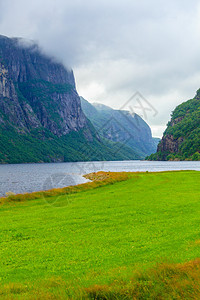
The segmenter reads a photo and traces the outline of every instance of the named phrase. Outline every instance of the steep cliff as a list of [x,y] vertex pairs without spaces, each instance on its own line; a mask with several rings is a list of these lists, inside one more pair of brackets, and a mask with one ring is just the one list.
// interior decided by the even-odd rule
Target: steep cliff
[[53,59],[41,54],[36,45],[27,46],[23,45],[21,39],[11,39],[0,36],[0,60],[1,80],[0,91],[1,99],[0,106],[1,112],[7,116],[9,121],[13,123],[25,131],[34,128],[43,127],[50,130],[54,134],[58,136],[69,133],[71,131],[78,131],[83,128],[87,128],[88,124],[87,120],[81,109],[80,100],[75,88],[73,72],[65,69],[62,64],[54,62]]
[[112,141],[116,142],[120,142],[126,145],[135,151],[141,157],[139,158],[144,158],[148,155],[155,152],[157,148],[157,140],[153,140],[150,127],[148,125],[140,116],[136,114],[132,115],[127,111],[115,110],[107,106],[95,103],[91,104],[87,101],[81,97],[81,102],[83,110],[85,114],[92,123],[101,136]]
[[134,159],[138,157],[133,150],[131,153],[126,148],[124,151],[112,152],[116,145],[109,142],[100,140],[99,137],[91,123],[82,111],[80,100],[76,90],[74,76],[72,70],[68,70],[60,63],[42,53],[36,44],[32,43],[28,43],[21,39],[0,36],[0,162],[4,163],[35,162],[97,160]]
[[198,90],[194,98],[185,102],[180,105],[176,107],[172,114],[171,119],[167,126],[167,128],[164,133],[162,139],[157,148],[157,153],[152,155],[147,159],[154,160],[200,160],[200,90]]

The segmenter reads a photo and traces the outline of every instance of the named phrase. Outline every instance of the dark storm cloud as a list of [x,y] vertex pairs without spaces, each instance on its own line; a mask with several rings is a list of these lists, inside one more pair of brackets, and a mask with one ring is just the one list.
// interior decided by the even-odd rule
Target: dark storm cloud
[[0,3],[0,23],[1,33],[10,36],[19,36],[37,40],[43,49],[50,54],[54,55],[66,65],[74,68],[77,81],[78,91],[87,99],[93,101],[99,101],[119,108],[137,89],[155,106],[159,113],[156,118],[150,115],[148,121],[153,127],[155,134],[160,133],[167,122],[171,111],[176,105],[194,94],[196,89],[200,87],[200,41],[199,37],[200,29],[200,13],[198,1],[173,0],[169,1],[156,0],[136,1],[132,0],[118,1],[94,1],[36,0],[32,2],[21,0],[8,0]]

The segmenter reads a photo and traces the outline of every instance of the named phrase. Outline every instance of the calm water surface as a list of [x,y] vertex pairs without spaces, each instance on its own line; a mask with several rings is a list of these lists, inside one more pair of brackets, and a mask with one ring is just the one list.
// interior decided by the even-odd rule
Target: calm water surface
[[28,164],[0,165],[0,196],[4,196],[7,192],[20,193],[24,193],[43,190],[47,190],[52,188],[61,187],[87,182],[87,180],[81,176],[90,172],[103,171],[134,171],[132,172],[141,171],[149,171],[153,172],[157,171],[180,170],[196,170],[200,171],[200,162],[161,162],[139,161],[119,161],[115,162],[86,162],[64,163],[34,164]]

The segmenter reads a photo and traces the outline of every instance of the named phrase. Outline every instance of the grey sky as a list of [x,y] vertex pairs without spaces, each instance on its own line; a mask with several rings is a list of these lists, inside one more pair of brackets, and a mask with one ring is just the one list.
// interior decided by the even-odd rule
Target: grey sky
[[[75,0],[71,1],[65,0],[37,0],[33,2],[22,0],[0,0],[0,33],[9,36],[18,36],[36,40],[46,52],[59,58],[65,65],[73,68],[77,84],[77,89],[80,95],[92,102],[100,102],[120,109],[126,101],[138,90],[155,108],[159,112],[155,117],[152,111],[147,111],[147,121],[152,128],[154,136],[161,136],[163,130],[170,117],[170,113],[176,105],[192,97],[200,86],[200,2],[195,0],[171,0],[167,1],[159,0],[127,0],[121,1],[107,0],[81,1]],[[135,107],[139,105],[136,100],[130,104],[141,115],[141,110]]]

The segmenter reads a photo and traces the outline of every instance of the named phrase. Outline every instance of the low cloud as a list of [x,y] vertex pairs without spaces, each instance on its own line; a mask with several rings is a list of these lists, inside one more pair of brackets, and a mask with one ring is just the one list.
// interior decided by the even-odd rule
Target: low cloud
[[39,0],[30,3],[24,0],[8,0],[0,3],[0,20],[1,34],[26,38],[36,40],[45,52],[55,56],[67,66],[74,68],[78,91],[85,98],[92,102],[100,102],[119,109],[135,91],[139,91],[158,111],[157,117],[149,116],[147,121],[152,127],[154,135],[161,135],[170,116],[171,112],[177,104],[194,96],[195,92],[200,86],[200,62],[199,58],[200,48],[199,34],[200,30],[200,4],[195,0],[191,2],[182,0],[171,1],[149,0],[137,1],[132,0],[118,1],[91,1]]

